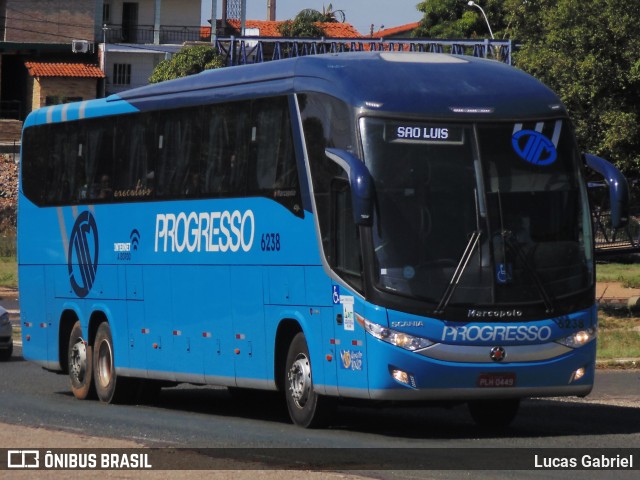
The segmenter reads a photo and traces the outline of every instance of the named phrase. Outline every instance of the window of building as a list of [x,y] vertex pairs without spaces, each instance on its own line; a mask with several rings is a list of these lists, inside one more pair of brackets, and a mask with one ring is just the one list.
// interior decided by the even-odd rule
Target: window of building
[[45,106],[48,106],[61,104],[82,101],[84,97],[68,96],[64,96],[50,95],[45,97]]
[[131,64],[114,64],[113,73],[113,85],[131,85]]
[[111,21],[111,13],[110,4],[108,3],[104,3],[103,6],[103,24],[110,23]]

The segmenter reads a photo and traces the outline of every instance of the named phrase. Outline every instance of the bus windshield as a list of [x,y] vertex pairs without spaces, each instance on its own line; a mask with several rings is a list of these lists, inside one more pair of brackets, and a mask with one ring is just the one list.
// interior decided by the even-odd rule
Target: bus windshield
[[423,300],[436,305],[435,313],[441,313],[450,306],[474,307],[540,303],[548,313],[555,311],[559,299],[592,287],[590,219],[571,127],[563,119],[527,123],[467,124],[445,124],[362,117],[360,122],[365,161],[374,179],[376,190],[376,203],[373,228],[374,256],[377,286],[384,291]]

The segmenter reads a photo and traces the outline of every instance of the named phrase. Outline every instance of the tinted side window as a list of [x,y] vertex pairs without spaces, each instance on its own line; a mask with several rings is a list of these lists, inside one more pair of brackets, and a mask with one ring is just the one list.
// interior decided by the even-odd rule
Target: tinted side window
[[57,205],[87,203],[124,202],[160,199],[248,196],[264,196],[279,202],[299,216],[303,215],[301,204],[288,101],[286,96],[155,112],[149,112],[30,127],[25,130],[23,146],[23,189],[28,198],[40,205]]
[[184,195],[194,197],[202,195],[202,184],[200,176],[200,164],[201,132],[202,108],[180,110],[169,114],[161,113],[156,114],[156,127],[155,142],[151,150],[157,150],[154,177],[156,192],[156,196],[160,198],[178,198]]

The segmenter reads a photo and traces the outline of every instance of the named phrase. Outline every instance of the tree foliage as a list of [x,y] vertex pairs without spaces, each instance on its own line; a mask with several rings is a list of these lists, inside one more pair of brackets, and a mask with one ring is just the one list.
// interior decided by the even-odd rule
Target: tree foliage
[[[580,148],[613,161],[629,175],[640,166],[640,1],[621,0],[477,0],[486,13],[496,38],[510,38],[518,47],[513,56],[515,65],[533,75],[554,90],[564,102],[574,122]],[[471,38],[488,36],[488,29],[480,11],[461,0],[424,0],[416,6],[424,15],[416,35],[434,38]]]
[[150,84],[182,77],[202,72],[204,70],[223,67],[224,65],[222,57],[217,52],[214,48],[208,45],[186,46],[175,54],[170,59],[161,61],[153,71],[149,79]]
[[559,94],[571,114],[581,148],[613,161],[630,175],[640,167],[640,2],[623,0],[591,0],[587,2],[575,0],[541,0],[533,1],[510,0],[513,31],[523,44],[515,56],[516,65],[538,78]]
[[324,29],[317,23],[329,23],[342,22],[346,19],[343,10],[334,10],[332,4],[328,4],[326,8],[324,6],[322,12],[314,9],[304,9],[299,12],[294,19],[283,22],[277,29],[283,37],[321,37],[325,35]]
[[[419,3],[416,8],[424,14],[419,26],[413,33],[415,37],[423,37],[449,39],[472,38],[489,38],[490,34],[487,24],[480,10],[476,7],[468,6],[467,1],[455,0],[426,0]],[[506,27],[504,22],[506,17],[505,13],[504,0],[487,0],[475,2],[481,5],[487,16],[495,37],[499,36]]]

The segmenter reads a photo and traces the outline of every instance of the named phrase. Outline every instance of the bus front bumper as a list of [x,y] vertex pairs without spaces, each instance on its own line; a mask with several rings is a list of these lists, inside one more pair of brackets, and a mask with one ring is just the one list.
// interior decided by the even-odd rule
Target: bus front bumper
[[[476,358],[460,356],[460,361],[454,361],[453,355],[446,360],[402,349],[368,337],[367,345],[369,390],[368,398],[378,400],[443,400],[462,401],[479,399],[570,396],[587,396],[591,391],[594,384],[596,340],[579,348],[569,349],[547,359],[509,362],[509,351],[516,347],[505,347],[508,356],[501,361],[491,360],[491,347],[483,347],[486,352],[486,361],[480,361]],[[465,351],[465,346],[458,346],[461,352]],[[341,387],[340,395],[348,393]]]

